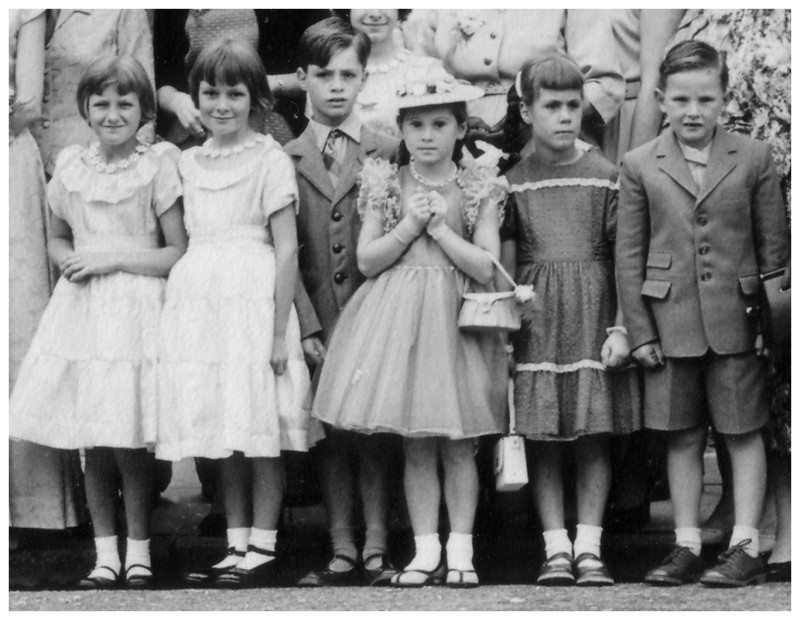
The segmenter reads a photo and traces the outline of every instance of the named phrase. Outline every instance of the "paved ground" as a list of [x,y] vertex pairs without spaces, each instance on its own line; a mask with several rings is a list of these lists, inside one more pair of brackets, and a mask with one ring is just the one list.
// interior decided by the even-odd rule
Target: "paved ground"
[[[280,588],[235,592],[181,589],[177,577],[182,570],[210,565],[224,552],[224,539],[196,536],[196,525],[209,508],[201,498],[192,462],[188,460],[175,466],[172,481],[154,514],[152,548],[157,575],[165,589],[143,593],[124,592],[88,593],[65,591],[66,586],[90,570],[93,558],[91,537],[29,537],[22,548],[10,551],[10,610],[469,610],[790,610],[790,585],[771,584],[738,590],[709,590],[696,585],[673,589],[655,589],[639,583],[645,571],[667,551],[672,541],[670,506],[668,500],[651,504],[651,523],[639,533],[606,537],[603,551],[619,586],[589,591],[576,588],[545,589],[532,586],[542,554],[526,493],[503,495],[492,512],[484,517],[483,534],[476,538],[476,565],[484,585],[477,590],[457,591],[432,587],[409,591],[380,588],[327,588],[315,590]],[[324,512],[319,505],[293,507],[284,513],[282,536],[287,583],[327,559]],[[403,565],[411,552],[410,532],[395,522],[389,548],[398,564]],[[719,496],[719,480],[712,454],[708,454],[703,514],[709,515]],[[721,546],[709,545],[703,554],[710,563]],[[762,547],[769,550],[772,540],[768,533],[762,540]]]

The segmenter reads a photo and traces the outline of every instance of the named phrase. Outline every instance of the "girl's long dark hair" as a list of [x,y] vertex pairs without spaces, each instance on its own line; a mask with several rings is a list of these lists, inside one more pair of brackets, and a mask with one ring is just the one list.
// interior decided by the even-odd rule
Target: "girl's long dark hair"
[[[468,117],[466,102],[461,101],[442,105],[448,105],[452,111],[456,120],[459,125],[466,124]],[[410,154],[406,146],[404,141],[401,141],[398,154],[397,162],[398,166],[404,166],[410,164]],[[464,140],[458,139],[455,144],[452,159],[457,164],[461,161],[463,153],[464,144]],[[418,108],[399,109],[397,120],[398,126],[401,127],[404,119],[410,111]],[[440,107],[438,106],[428,106],[431,107]]]

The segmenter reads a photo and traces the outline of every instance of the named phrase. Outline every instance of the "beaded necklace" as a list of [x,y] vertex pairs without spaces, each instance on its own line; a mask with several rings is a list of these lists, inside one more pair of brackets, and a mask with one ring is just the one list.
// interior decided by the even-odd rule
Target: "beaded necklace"
[[211,139],[207,140],[201,147],[201,151],[204,156],[211,159],[224,158],[237,154],[254,147],[263,140],[262,136],[259,134],[255,134],[245,142],[232,147],[220,149],[213,148],[211,145]]
[[453,170],[451,174],[441,181],[436,182],[432,181],[418,172],[415,167],[415,161],[413,157],[411,157],[409,167],[413,178],[421,184],[433,189],[442,188],[457,180],[459,171],[457,165],[453,162]]
[[406,49],[401,49],[395,56],[394,58],[386,62],[378,64],[368,64],[365,69],[365,73],[368,75],[374,73],[386,74],[391,70],[397,68],[409,58],[409,51]]

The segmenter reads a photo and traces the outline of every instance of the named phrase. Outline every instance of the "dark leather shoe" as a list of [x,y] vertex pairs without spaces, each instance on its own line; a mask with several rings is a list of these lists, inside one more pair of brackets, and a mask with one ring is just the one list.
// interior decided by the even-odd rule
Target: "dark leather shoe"
[[[125,579],[124,584],[126,589],[133,590],[144,590],[153,589],[154,585],[154,576],[150,567],[139,564],[133,564],[126,568]],[[138,571],[134,574],[129,574],[129,571],[134,568],[147,570],[149,572],[140,572]]]
[[343,586],[359,585],[363,583],[363,578],[358,561],[348,556],[340,554],[335,554],[331,561],[338,559],[350,564],[351,568],[345,571],[335,571],[330,569],[330,564],[324,569],[320,571],[313,571],[307,574],[298,581],[297,586],[302,587]]
[[749,538],[719,554],[717,565],[705,571],[700,578],[700,583],[709,587],[741,587],[757,583],[764,583],[766,577],[764,560],[759,556],[754,558],[747,554],[744,548],[750,542]]
[[[364,559],[364,574],[370,586],[384,586],[389,584],[393,575],[397,573],[397,569],[390,562],[386,553],[377,553],[371,555]],[[375,568],[367,568],[371,565],[374,558],[380,558],[380,565]]]
[[[75,586],[78,590],[111,590],[120,588],[120,581],[118,573],[107,566],[99,566],[92,570],[90,574],[82,578]],[[93,576],[94,572],[101,569],[109,575],[107,577],[101,574]]]
[[766,569],[766,582],[772,582],[787,583],[791,582],[791,561],[782,562],[767,564]]
[[571,586],[575,584],[574,567],[573,559],[570,554],[562,552],[553,555],[544,562],[540,570],[536,583],[541,586]]
[[[182,575],[182,581],[185,586],[198,588],[213,587],[218,576],[224,573],[232,571],[234,567],[231,566],[226,568],[217,568],[211,567],[207,569],[198,571],[193,571]],[[236,550],[231,546],[227,551],[228,556],[234,555],[240,560],[245,557],[245,552]]]
[[259,565],[251,569],[236,567],[231,570],[218,575],[214,582],[217,587],[233,589],[256,588],[275,586],[280,582],[281,575],[280,566],[275,557],[275,552],[248,545],[248,552],[254,552],[273,559]]
[[696,581],[703,569],[702,560],[686,547],[676,546],[659,566],[650,570],[646,575],[644,581],[650,584],[660,586],[678,586]]
[[581,553],[575,560],[575,565],[576,585],[583,587],[600,587],[613,585],[614,581],[605,563],[596,555],[592,553]]

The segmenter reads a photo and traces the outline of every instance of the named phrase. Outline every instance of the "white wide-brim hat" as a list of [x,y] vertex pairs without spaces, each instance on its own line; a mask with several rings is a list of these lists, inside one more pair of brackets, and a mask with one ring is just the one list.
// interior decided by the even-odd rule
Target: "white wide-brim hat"
[[457,102],[466,102],[481,98],[484,94],[483,90],[468,83],[457,79],[440,66],[434,66],[421,74],[407,75],[407,79],[398,86],[395,93],[398,109],[412,108],[439,105]]

